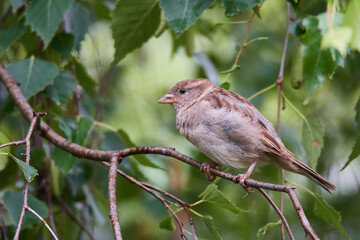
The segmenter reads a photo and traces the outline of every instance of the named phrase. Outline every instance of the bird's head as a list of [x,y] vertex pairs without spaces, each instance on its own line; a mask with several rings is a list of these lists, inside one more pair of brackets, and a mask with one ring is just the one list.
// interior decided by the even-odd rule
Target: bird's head
[[158,100],[158,103],[167,104],[171,104],[177,113],[180,109],[187,109],[201,99],[203,95],[204,95],[211,91],[212,89],[217,87],[207,79],[188,79],[177,83],[172,87],[170,91],[163,96]]

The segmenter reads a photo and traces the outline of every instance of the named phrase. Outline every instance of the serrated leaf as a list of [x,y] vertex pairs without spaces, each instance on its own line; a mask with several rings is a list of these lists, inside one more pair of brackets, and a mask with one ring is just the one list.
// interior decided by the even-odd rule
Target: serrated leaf
[[279,225],[281,225],[281,220],[277,221],[279,222],[270,222],[268,223],[264,226],[258,229],[258,231],[256,235],[257,237],[257,239],[262,240],[267,232],[268,231],[273,228]]
[[227,90],[229,90],[231,85],[230,84],[229,82],[225,82],[223,83],[219,86],[219,87],[223,88]]
[[25,33],[26,29],[24,22],[24,20],[22,20],[17,22],[16,22],[10,26],[0,32],[0,55],[8,48],[18,39]]
[[77,126],[74,138],[74,142],[80,145],[84,145],[85,141],[92,126],[93,122],[91,119],[84,117],[79,117],[77,121]]
[[75,2],[73,3],[72,3],[69,9],[65,14],[64,17],[64,21],[65,27],[67,31],[68,32],[73,34],[75,38],[75,45],[77,49],[79,49],[80,43],[84,38],[88,30],[88,28],[91,22],[90,17],[90,12],[87,8],[76,2]]
[[168,215],[170,216],[166,218],[159,223],[159,227],[162,229],[164,229],[170,231],[174,231],[176,228],[174,223],[173,222],[173,217],[172,215]]
[[71,57],[71,53],[73,49],[75,44],[74,41],[74,36],[71,34],[62,32],[58,34],[57,34],[51,42],[49,47],[66,58],[67,58]]
[[304,19],[302,23],[306,30],[305,34],[303,34],[300,38],[302,42],[302,52],[304,56],[303,69],[303,79],[305,83],[306,91],[307,93],[305,103],[308,103],[311,97],[315,91],[322,83],[326,77],[331,78],[335,71],[338,65],[341,65],[342,61],[340,55],[336,50],[335,52],[328,49],[321,49],[322,31],[319,26],[320,19],[323,23],[326,17],[325,14],[315,17],[309,17]]
[[[137,145],[133,143],[126,132],[121,129],[120,128],[117,132],[122,142],[126,148],[136,147]],[[132,156],[141,164],[145,166],[155,168],[162,169],[151,161],[150,159],[145,156],[147,155],[141,155],[137,154]]]
[[20,7],[26,3],[26,0],[11,0],[12,10],[13,13],[15,13]]
[[350,44],[350,48],[355,50],[360,51],[360,24],[359,26],[360,18],[360,1],[354,0],[353,1],[349,1],[343,17],[343,26],[348,27],[352,30],[352,34]]
[[75,91],[75,88],[76,80],[72,74],[70,72],[66,71],[61,71],[60,74],[56,78],[53,85],[49,86],[45,89],[45,94],[51,98],[56,104],[60,106],[64,106],[66,103],[72,96]]
[[252,8],[264,2],[264,0],[222,0],[222,5],[224,6],[225,10],[225,15],[229,17],[234,15],[239,12],[245,10],[249,8]]
[[337,211],[331,206],[326,202],[322,196],[317,194],[302,186],[295,185],[298,187],[304,190],[314,197],[315,201],[314,206],[314,214],[318,217],[322,219],[327,223],[332,225],[337,228],[342,235],[347,239],[349,239],[343,228],[341,224],[341,215],[339,211]]
[[28,164],[19,159],[12,155],[13,154],[8,153],[8,156],[15,161],[15,162],[23,173],[25,178],[28,182],[31,182],[38,174],[37,169],[36,169],[32,167]]
[[21,61],[10,64],[7,69],[10,73],[20,85],[21,90],[26,99],[28,99],[44,89],[45,87],[54,83],[55,78],[59,75],[59,71],[57,67],[54,63],[48,62],[32,57]]
[[86,69],[78,60],[79,59],[74,58],[74,62],[76,77],[78,81],[81,86],[90,96],[95,97],[96,95],[96,89],[97,83],[88,73]]
[[113,37],[115,41],[115,50],[116,48],[114,63],[118,62],[122,59],[129,53],[135,49],[138,48],[152,36],[153,36],[160,22],[160,10],[157,0],[118,0],[115,8],[112,12],[112,21],[111,26],[113,33]]
[[355,142],[349,157],[347,161],[344,165],[341,170],[343,170],[356,158],[360,155],[360,130],[357,137],[357,140],[356,138]]
[[319,157],[324,144],[324,137],[325,133],[324,126],[319,119],[312,117],[314,118],[308,118],[308,123],[304,122],[302,129],[302,144],[306,152],[308,159],[309,159],[311,168],[316,169],[318,160]]
[[223,207],[231,211],[236,214],[240,213],[241,212],[246,212],[246,211],[241,209],[236,206],[227,198],[225,196],[218,188],[215,184],[211,184],[207,186],[207,188],[198,196],[203,200]]
[[[19,191],[9,191],[4,194],[3,198],[5,208],[9,214],[14,225],[16,226],[19,220],[22,208],[23,203],[24,193]],[[28,193],[28,205],[34,210],[42,217],[45,218],[48,216],[48,212],[46,204],[44,202],[39,200],[32,195]],[[30,212],[26,211],[22,226],[22,229],[26,228],[41,221],[38,218]]]
[[31,26],[32,30],[37,32],[37,34],[41,37],[44,42],[44,48],[46,48],[55,34],[61,21],[62,22],[65,11],[69,8],[71,3],[74,0],[36,0],[31,3],[27,8],[25,12],[26,18],[26,24]]
[[214,226],[213,223],[213,217],[206,215],[205,216],[201,216],[202,221],[206,224],[205,225],[210,232],[212,233],[212,237],[214,237],[211,239],[221,240],[222,240],[222,239],[218,231],[219,228]]
[[198,19],[205,9],[209,7],[214,0],[179,0],[175,1],[171,0],[160,0],[160,6],[163,11],[168,22],[171,25],[175,32],[177,37],[178,37],[194,23]]

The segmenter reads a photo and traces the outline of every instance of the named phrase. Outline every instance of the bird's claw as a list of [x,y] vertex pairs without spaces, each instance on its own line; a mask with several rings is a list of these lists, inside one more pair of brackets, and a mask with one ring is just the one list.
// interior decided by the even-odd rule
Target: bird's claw
[[210,171],[210,168],[215,168],[219,165],[217,163],[213,162],[205,162],[203,163],[202,163],[200,167],[200,171],[204,173],[206,178],[210,181],[213,182],[215,180],[216,176],[212,175]]
[[252,191],[251,187],[250,187],[245,184],[245,180],[248,180],[249,179],[249,175],[245,173],[246,174],[239,174],[233,178],[233,182],[238,183],[242,186],[242,188],[248,193],[243,197],[245,198],[250,195],[253,191]]

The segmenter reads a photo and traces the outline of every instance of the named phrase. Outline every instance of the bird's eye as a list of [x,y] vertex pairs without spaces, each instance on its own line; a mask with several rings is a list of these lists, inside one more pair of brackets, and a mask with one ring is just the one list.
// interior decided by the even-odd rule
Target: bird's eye
[[184,94],[186,91],[186,89],[185,88],[181,88],[180,90],[180,94]]

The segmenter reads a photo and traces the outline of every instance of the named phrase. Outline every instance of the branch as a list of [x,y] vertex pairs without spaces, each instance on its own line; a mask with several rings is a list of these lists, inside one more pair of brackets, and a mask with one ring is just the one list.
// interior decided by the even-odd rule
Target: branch
[[[280,137],[280,119],[281,101],[282,99],[283,105],[283,110],[285,107],[285,103],[284,99],[285,98],[281,99],[282,87],[284,72],[285,63],[288,44],[289,31],[289,27],[291,19],[291,7],[290,3],[287,3],[288,11],[288,18],[285,37],[284,44],[283,52],[281,62],[279,73],[278,77],[276,81],[277,87],[277,93],[278,97],[277,102],[277,124],[276,128],[278,136]],[[283,213],[284,207],[284,195],[285,194],[281,193],[281,203],[280,205],[281,213]],[[284,185],[285,181],[285,173],[284,169],[281,169],[281,184]],[[285,240],[285,235],[284,224],[282,223],[281,227],[281,231],[282,239]]]
[[[191,158],[176,151],[172,148],[158,147],[137,147],[124,149],[116,151],[104,151],[89,149],[68,141],[52,130],[47,124],[42,121],[40,121],[38,128],[41,132],[41,135],[55,145],[77,157],[98,161],[109,161],[112,155],[117,153],[119,158],[124,158],[131,155],[140,154],[156,154],[169,156],[195,167],[200,168],[201,163]],[[289,194],[297,212],[306,233],[310,235],[314,239],[318,239],[314,231],[311,227],[297,198],[292,186],[280,185],[256,181],[252,179],[247,179],[244,183],[249,187],[261,188],[276,191],[285,192]],[[14,100],[17,107],[26,119],[30,121],[32,120],[33,110],[21,92],[15,80],[11,76],[0,62],[0,77],[8,92]],[[213,175],[232,181],[235,177],[235,175],[216,169],[210,167],[210,171]]]
[[[178,225],[181,232],[181,236],[186,239],[187,239],[182,223],[174,211],[170,208],[169,204],[170,204],[179,208],[179,205],[164,198],[154,192],[155,191],[156,191],[174,200],[181,205],[184,210],[188,216],[189,220],[189,223],[192,228],[194,235],[194,236],[197,240],[197,234],[194,223],[189,210],[190,205],[169,193],[156,187],[146,183],[141,182],[130,176],[126,174],[119,169],[117,169],[117,173],[122,176],[129,181],[137,185],[152,195],[159,200],[172,215],[176,221]],[[110,167],[110,164],[106,162],[102,162],[103,165]]]
[[118,158],[119,160],[118,154],[113,154],[110,160],[110,164],[108,182],[108,186],[109,206],[109,215],[112,225],[113,229],[114,237],[117,240],[123,240],[122,236],[121,231],[119,220],[117,212],[116,191],[116,180],[118,165]]
[[1,203],[0,206],[0,221],[3,237],[4,240],[8,240],[8,234],[7,229],[4,218],[3,211],[3,207]]

